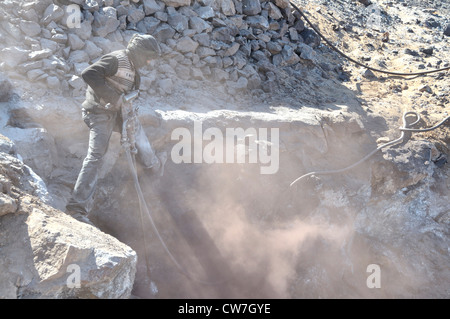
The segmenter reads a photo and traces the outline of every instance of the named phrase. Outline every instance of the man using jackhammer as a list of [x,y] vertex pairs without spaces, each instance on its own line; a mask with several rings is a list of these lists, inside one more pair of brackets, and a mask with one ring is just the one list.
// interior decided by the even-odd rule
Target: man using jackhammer
[[[82,72],[82,78],[88,85],[85,100],[82,105],[82,118],[90,130],[88,152],[78,176],[72,195],[66,206],[66,213],[71,215],[77,219],[89,223],[88,214],[88,205],[95,191],[102,160],[107,151],[111,135],[114,130],[122,133],[122,108],[126,102],[124,98],[127,94],[139,90],[140,77],[138,69],[149,65],[150,61],[161,56],[161,49],[156,39],[150,35],[142,34],[134,34],[130,40],[125,50],[119,50],[105,55]],[[155,177],[162,175],[165,162],[168,154],[162,153],[157,156],[148,140],[142,127],[137,120],[134,130],[134,137],[138,160],[146,170]]]

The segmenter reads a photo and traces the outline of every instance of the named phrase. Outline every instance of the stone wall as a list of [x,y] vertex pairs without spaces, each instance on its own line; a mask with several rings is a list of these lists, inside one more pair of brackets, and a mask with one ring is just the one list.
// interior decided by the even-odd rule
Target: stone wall
[[186,81],[204,81],[221,83],[232,94],[242,90],[260,88],[262,83],[274,80],[274,68],[294,65],[304,59],[311,59],[311,48],[319,45],[320,41],[317,35],[307,27],[290,5],[288,0],[243,0],[162,0],[124,0],[68,0],[20,1],[11,0],[0,3],[0,14],[13,18],[0,23],[1,35],[0,40],[1,71],[17,71],[28,80],[45,84],[49,89],[57,90],[74,95],[83,94],[84,83],[79,77],[81,71],[102,55],[117,49],[123,49],[132,35],[137,32],[154,35],[161,43],[164,59],[154,63],[151,69],[144,72],[143,89],[153,94],[168,94]]

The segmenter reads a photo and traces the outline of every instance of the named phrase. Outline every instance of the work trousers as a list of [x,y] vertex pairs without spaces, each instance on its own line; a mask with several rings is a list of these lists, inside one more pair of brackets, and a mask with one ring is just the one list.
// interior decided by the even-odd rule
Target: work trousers
[[[90,130],[88,152],[78,176],[71,198],[66,206],[68,210],[79,212],[83,214],[88,214],[88,206],[94,194],[98,179],[99,171],[101,167],[103,158],[107,151],[112,133],[115,130],[121,131],[119,116],[119,112],[112,112],[92,113],[83,109],[82,117]],[[146,168],[150,168],[157,164],[159,161],[138,119],[136,117],[136,126],[135,133],[137,153],[137,158],[142,165]]]

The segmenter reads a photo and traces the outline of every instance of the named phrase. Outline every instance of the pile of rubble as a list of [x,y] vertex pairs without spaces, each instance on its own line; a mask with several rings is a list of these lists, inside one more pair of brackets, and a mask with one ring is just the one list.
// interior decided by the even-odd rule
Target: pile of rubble
[[77,95],[83,93],[84,83],[79,76],[82,70],[101,56],[114,50],[125,48],[128,41],[135,32],[150,34],[156,37],[162,45],[164,59],[157,62],[143,74],[143,89],[152,94],[170,94],[180,85],[186,85],[185,81],[193,82],[200,81],[219,83],[230,94],[243,90],[261,88],[269,90],[276,79],[275,68],[295,65],[303,59],[312,59],[313,49],[319,45],[320,40],[313,30],[306,27],[300,16],[286,0],[141,0],[63,0],[25,1],[7,0],[0,3],[0,14],[11,17],[0,22],[0,50],[1,60],[0,69],[4,72],[18,72],[26,80],[43,83],[50,89]]

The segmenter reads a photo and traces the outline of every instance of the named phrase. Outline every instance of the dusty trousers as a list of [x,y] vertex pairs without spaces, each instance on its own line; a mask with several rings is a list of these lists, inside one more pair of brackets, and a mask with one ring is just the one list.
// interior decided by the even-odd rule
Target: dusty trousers
[[[83,110],[83,119],[90,130],[88,151],[79,174],[73,190],[72,196],[65,209],[84,214],[89,213],[88,206],[94,194],[98,179],[99,171],[103,162],[103,158],[107,151],[113,130],[121,132],[119,116],[117,112],[111,112],[93,113]],[[135,135],[137,152],[137,158],[142,165],[146,168],[150,168],[159,163],[158,159],[140,123],[136,119],[136,124]]]

